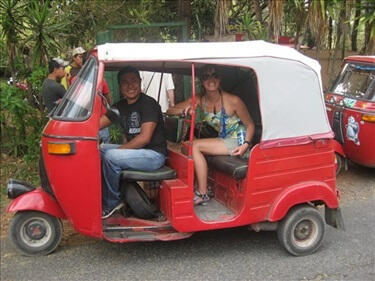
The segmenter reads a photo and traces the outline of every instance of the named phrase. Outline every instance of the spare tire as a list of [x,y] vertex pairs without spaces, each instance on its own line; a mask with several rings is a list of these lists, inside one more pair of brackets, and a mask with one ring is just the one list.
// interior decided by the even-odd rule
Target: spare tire
[[156,205],[152,204],[150,200],[144,191],[140,186],[140,185],[135,182],[124,182],[125,195],[125,199],[128,205],[133,212],[135,216],[139,218],[146,219],[154,218],[157,214],[157,210]]

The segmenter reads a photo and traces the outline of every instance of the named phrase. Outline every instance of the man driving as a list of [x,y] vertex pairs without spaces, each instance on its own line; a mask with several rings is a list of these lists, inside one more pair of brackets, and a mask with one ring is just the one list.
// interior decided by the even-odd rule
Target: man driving
[[113,213],[122,208],[124,204],[121,200],[119,187],[121,171],[126,169],[150,171],[155,170],[164,165],[167,152],[166,135],[160,106],[154,99],[146,95],[141,92],[141,80],[139,72],[135,67],[127,66],[119,71],[118,76],[119,89],[123,99],[112,106],[119,111],[119,116],[110,111],[101,117],[100,122],[100,129],[104,128],[114,123],[119,123],[124,132],[126,142],[120,145],[116,144],[102,144],[100,148],[102,164],[102,202],[103,206],[102,219],[110,217]]

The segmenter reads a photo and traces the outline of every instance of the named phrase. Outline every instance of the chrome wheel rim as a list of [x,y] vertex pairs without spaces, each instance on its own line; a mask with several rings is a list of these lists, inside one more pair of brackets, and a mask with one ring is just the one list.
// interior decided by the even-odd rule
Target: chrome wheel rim
[[52,234],[52,228],[46,219],[40,217],[34,218],[30,218],[24,222],[21,226],[20,231],[20,237],[24,243],[30,247],[39,247],[43,246],[51,240]]
[[297,222],[294,228],[292,239],[293,243],[297,246],[303,248],[309,247],[314,244],[318,236],[318,227],[317,223],[313,220],[309,219],[304,219]]

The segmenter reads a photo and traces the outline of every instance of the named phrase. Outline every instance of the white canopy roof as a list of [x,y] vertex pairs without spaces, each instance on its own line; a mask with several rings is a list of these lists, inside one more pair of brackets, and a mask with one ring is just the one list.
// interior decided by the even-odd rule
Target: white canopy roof
[[250,68],[254,70],[257,76],[259,89],[259,101],[262,118],[262,141],[267,141],[288,138],[308,137],[313,139],[316,135],[332,133],[330,127],[326,113],[320,73],[320,64],[315,60],[303,55],[292,48],[269,43],[261,41],[239,42],[175,43],[109,43],[98,46],[98,59],[107,63],[116,62],[133,61],[156,62],[154,61],[173,62],[181,61],[208,64],[222,64]]

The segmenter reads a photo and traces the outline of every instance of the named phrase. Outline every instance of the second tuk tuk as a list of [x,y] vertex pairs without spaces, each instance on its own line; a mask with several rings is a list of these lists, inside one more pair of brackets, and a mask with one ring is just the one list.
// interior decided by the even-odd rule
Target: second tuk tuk
[[345,58],[342,69],[326,96],[326,103],[329,120],[335,134],[335,138],[340,145],[337,149],[337,167],[338,171],[344,167],[345,163],[344,159],[349,159],[358,164],[369,167],[375,168],[375,56],[352,56]]
[[[13,199],[8,208],[8,212],[15,212],[10,229],[10,236],[17,249],[25,255],[36,255],[47,254],[55,250],[62,236],[62,220],[68,220],[79,233],[113,242],[128,242],[161,240],[165,241],[186,238],[199,231],[246,226],[256,231],[265,230],[276,230],[282,246],[293,255],[305,255],[315,252],[323,241],[326,223],[337,228],[344,228],[339,205],[339,193],[336,187],[333,133],[328,122],[323,96],[319,63],[292,49],[260,41],[247,42],[219,43],[118,43],[100,45],[94,51],[44,129],[41,142],[40,170],[41,189],[16,180],[10,180],[8,184],[8,196]],[[122,171],[122,182],[127,182],[125,201],[132,209],[133,215],[118,214],[105,220],[101,218],[102,208],[101,173],[98,132],[103,100],[100,90],[105,72],[115,72],[128,64],[142,70],[171,73],[191,77],[191,89],[192,107],[196,107],[196,73],[205,64],[214,64],[219,68],[223,89],[239,96],[245,103],[257,129],[248,160],[230,156],[214,156],[209,162],[209,184],[212,188],[213,198],[206,206],[193,206],[194,181],[194,162],[192,158],[192,144],[194,140],[195,113],[188,119],[182,119],[182,126],[167,126],[168,131],[179,130],[183,127],[187,131],[187,139],[171,138],[168,144],[168,159],[165,166],[153,172],[135,171]],[[148,182],[144,186],[145,192],[138,187],[140,182]],[[155,218],[150,213],[159,213]]]

